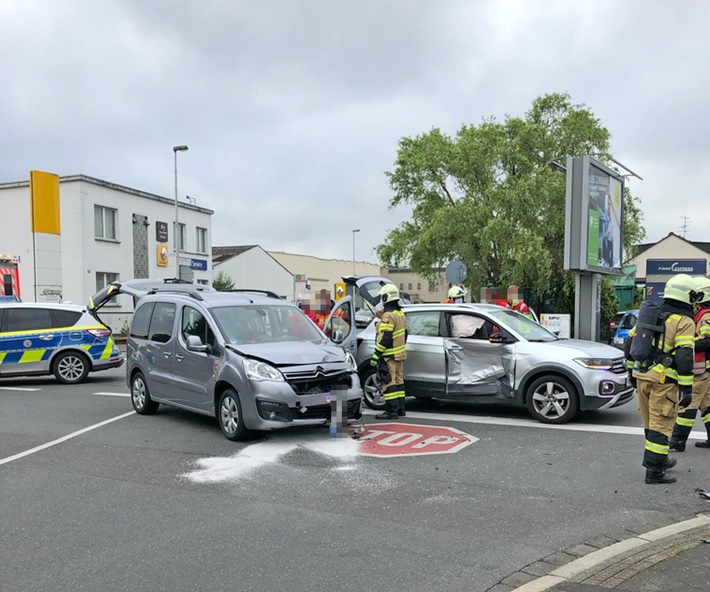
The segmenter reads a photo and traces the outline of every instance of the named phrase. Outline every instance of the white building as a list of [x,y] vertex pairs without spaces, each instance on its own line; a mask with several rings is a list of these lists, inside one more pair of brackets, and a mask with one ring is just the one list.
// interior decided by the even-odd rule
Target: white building
[[[34,186],[28,181],[0,184],[0,207],[5,219],[0,237],[0,252],[18,256],[22,300],[27,301],[71,301],[84,304],[96,292],[112,281],[136,278],[174,278],[179,272],[174,253],[175,200],[82,175],[60,177],[33,171]],[[180,275],[201,283],[212,283],[211,251],[211,222],[214,211],[181,201],[178,208],[178,240]],[[115,330],[122,330],[125,316],[133,310],[132,300],[124,297],[102,317]],[[110,320],[110,312],[117,317],[116,323]]]
[[292,273],[258,245],[243,245],[239,246],[217,246],[212,248],[212,258],[215,278],[221,272],[234,282],[234,288],[266,290],[276,293],[281,297],[288,300],[294,300],[294,279]]

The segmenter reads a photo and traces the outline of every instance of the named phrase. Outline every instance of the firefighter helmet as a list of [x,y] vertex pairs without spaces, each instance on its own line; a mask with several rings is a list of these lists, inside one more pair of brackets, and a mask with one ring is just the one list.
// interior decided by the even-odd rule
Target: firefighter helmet
[[460,285],[452,286],[448,292],[448,296],[453,300],[455,300],[459,298],[463,299],[466,294],[466,290]]
[[387,284],[380,289],[379,294],[383,305],[393,301],[399,300],[400,296],[399,290],[395,284]]
[[691,293],[695,293],[695,282],[693,278],[686,274],[678,274],[667,281],[664,288],[663,297],[665,299],[670,299],[687,304],[692,304],[692,298]]
[[710,279],[703,276],[694,278],[695,286],[694,290],[696,294],[696,303],[710,303]]

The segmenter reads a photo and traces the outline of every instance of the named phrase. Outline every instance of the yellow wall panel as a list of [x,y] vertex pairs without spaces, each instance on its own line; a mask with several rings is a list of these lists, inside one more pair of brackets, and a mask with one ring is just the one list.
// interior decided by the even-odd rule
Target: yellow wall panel
[[38,171],[30,171],[31,216],[32,220],[32,232],[61,235],[59,189],[59,175]]

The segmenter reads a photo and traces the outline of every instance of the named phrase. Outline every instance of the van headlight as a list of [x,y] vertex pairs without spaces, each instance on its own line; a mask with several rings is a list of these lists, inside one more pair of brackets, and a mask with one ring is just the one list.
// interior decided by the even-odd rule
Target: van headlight
[[351,353],[347,352],[346,353],[346,363],[348,366],[348,371],[353,372],[357,372],[357,364],[355,359]]
[[279,370],[268,364],[254,359],[244,359],[243,362],[246,375],[248,379],[255,381],[276,381],[281,382],[285,381],[283,374]]
[[586,368],[596,370],[610,370],[613,365],[613,360],[609,359],[593,358],[575,358],[574,361],[580,365]]

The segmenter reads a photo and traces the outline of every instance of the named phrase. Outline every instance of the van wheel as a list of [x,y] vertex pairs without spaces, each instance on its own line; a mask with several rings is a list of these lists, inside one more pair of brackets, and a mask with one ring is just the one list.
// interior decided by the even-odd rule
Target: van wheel
[[363,385],[364,401],[368,408],[375,410],[381,410],[385,409],[385,401],[381,389],[381,384],[377,377],[375,368],[370,367],[365,370],[361,379]]
[[226,389],[222,394],[219,401],[218,410],[218,419],[223,435],[228,439],[232,441],[243,441],[249,438],[250,432],[245,425],[240,400],[238,394],[232,389]]
[[55,359],[53,363],[53,374],[59,382],[66,384],[77,384],[83,382],[86,378],[90,369],[90,364],[86,356],[80,353],[68,351],[59,354]]
[[526,400],[529,413],[537,420],[543,423],[558,424],[566,423],[574,418],[579,410],[579,396],[573,384],[566,378],[559,376],[542,376],[532,382],[526,392]]
[[131,399],[132,405],[137,414],[148,415],[154,414],[158,410],[159,404],[151,399],[148,387],[143,374],[138,371],[133,377],[131,381]]

